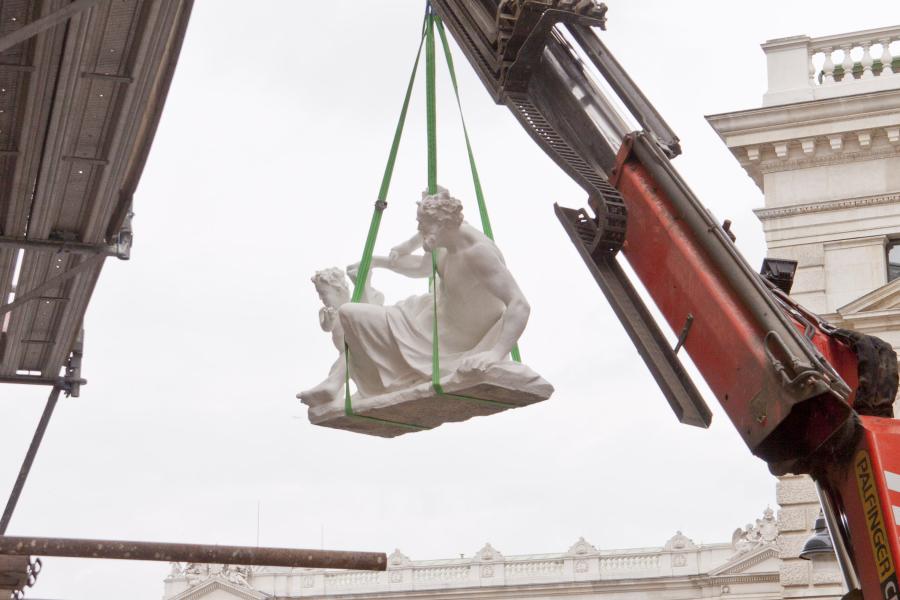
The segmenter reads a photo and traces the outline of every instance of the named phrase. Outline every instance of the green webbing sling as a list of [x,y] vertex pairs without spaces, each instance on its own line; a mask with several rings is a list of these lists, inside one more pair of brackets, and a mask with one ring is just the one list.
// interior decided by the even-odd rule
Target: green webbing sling
[[[392,144],[362,255],[351,301],[360,302],[369,275],[374,248],[383,212],[387,205],[386,200],[406,117],[423,44],[426,51],[426,101],[428,194],[437,193],[436,99],[435,47],[434,30],[436,25],[440,36],[460,114],[483,230],[486,236],[493,240],[493,234],[462,110],[452,58],[443,25],[439,17],[428,6],[422,35]],[[440,365],[437,314],[437,254],[432,250],[433,336],[432,363],[432,385],[437,394],[494,407],[509,408],[517,405],[509,403],[450,394],[443,391],[440,381]],[[345,345],[345,414],[350,417],[377,422],[414,430],[425,430],[429,427],[359,415],[353,412],[350,390],[350,375],[349,348]],[[517,345],[512,351],[513,360],[521,361]]]
[[[494,237],[474,156],[462,108],[454,65],[443,23],[439,16],[435,16],[435,23],[441,39],[443,49],[457,104],[465,140],[468,157],[483,231],[486,236],[493,241]],[[516,362],[522,362],[519,347],[516,343],[511,350],[511,357]]]
[[[426,96],[427,140],[428,156],[427,165],[428,193],[432,195],[437,193],[436,93],[435,48],[434,29],[436,23],[440,35],[458,104],[461,108],[452,60],[441,20],[429,9],[426,18]],[[503,402],[447,393],[443,389],[440,380],[440,362],[438,316],[438,288],[440,284],[437,271],[437,251],[432,249],[432,295],[433,299],[432,364],[432,387],[438,395],[455,398],[487,406],[505,408],[513,407],[518,405]],[[483,199],[465,124],[463,119],[463,127],[474,180],[485,234],[492,239],[491,229]]]
[[[369,228],[355,283],[351,301],[355,303],[360,301],[368,279],[374,248],[384,209],[388,206],[386,201],[412,93],[425,36],[424,24],[423,30],[398,121]],[[349,417],[383,423],[414,430],[424,430],[429,428],[417,425],[391,421],[353,413],[350,388],[350,374],[349,347],[345,344],[345,415]]]

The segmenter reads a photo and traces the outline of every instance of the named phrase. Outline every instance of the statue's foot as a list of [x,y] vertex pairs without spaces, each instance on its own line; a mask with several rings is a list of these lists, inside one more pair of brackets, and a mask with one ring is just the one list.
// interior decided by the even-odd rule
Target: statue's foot
[[335,386],[326,381],[308,390],[302,391],[296,395],[303,403],[310,407],[314,407],[326,404],[335,400],[340,390],[340,387],[335,388]]

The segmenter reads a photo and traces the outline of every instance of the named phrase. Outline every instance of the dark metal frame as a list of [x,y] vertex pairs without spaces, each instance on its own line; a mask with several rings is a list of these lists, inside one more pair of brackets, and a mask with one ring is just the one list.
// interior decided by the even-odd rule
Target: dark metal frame
[[636,291],[614,255],[606,253],[593,254],[589,251],[581,234],[596,231],[592,218],[583,210],[575,210],[554,205],[556,214],[598,285],[638,351],[680,422],[691,425],[706,428],[711,424],[712,414],[708,406],[676,355],[677,349],[671,349],[663,333]]
[[7,35],[0,38],[0,53],[35,36],[57,25],[67,21],[75,15],[89,8],[103,0],[75,0],[69,4],[46,16],[24,26]]

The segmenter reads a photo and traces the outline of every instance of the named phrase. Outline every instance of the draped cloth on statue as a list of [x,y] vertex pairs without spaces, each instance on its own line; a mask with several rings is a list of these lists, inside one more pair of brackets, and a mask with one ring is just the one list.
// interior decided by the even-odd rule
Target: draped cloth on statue
[[[410,297],[396,304],[384,307],[358,304],[344,308],[354,312],[354,318],[342,320],[345,341],[349,349],[350,370],[361,396],[374,396],[404,389],[431,380],[433,365],[433,297],[429,294]],[[495,343],[501,322],[497,322],[484,334],[475,346],[454,351],[440,350],[440,375],[443,377],[454,372],[465,355],[489,348]]]

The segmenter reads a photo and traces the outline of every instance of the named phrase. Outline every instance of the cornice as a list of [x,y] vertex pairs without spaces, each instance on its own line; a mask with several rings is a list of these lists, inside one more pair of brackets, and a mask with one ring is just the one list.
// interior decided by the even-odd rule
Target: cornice
[[725,142],[725,137],[740,134],[765,132],[786,127],[794,127],[836,121],[847,118],[856,119],[867,116],[896,114],[900,109],[900,89],[895,89],[834,98],[813,100],[783,105],[708,115],[705,118]]
[[900,193],[886,194],[848,199],[814,203],[783,207],[775,208],[760,208],[753,211],[760,220],[788,217],[797,215],[874,206],[896,203],[900,203]]
[[762,546],[743,555],[739,555],[727,563],[709,573],[709,577],[714,578],[722,577],[726,576],[731,577],[743,577],[742,572],[771,558],[777,558],[779,553],[776,547],[770,543]]
[[[791,158],[778,158],[754,161],[747,158],[740,161],[745,168],[756,166],[761,174],[764,174],[840,164],[847,164],[865,161],[875,160],[900,156],[900,145],[893,144],[870,149],[822,153],[814,152],[807,156]],[[801,145],[807,140],[794,139],[784,142],[785,147]],[[816,138],[819,143],[824,143]]]
[[731,584],[761,583],[764,582],[776,582],[780,581],[780,576],[776,573],[771,574],[761,574],[741,576],[712,576],[709,578],[711,583],[716,585]]
[[896,308],[878,308],[887,300],[893,297],[900,297],[900,278],[884,285],[837,309],[838,313],[842,319],[851,319],[855,317],[892,317],[897,315],[900,309]]

